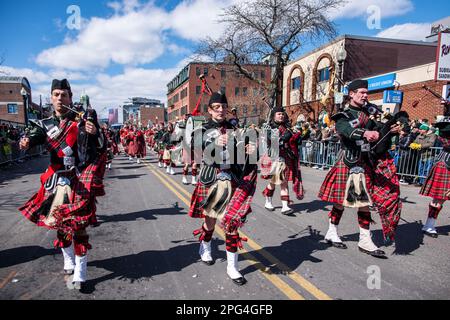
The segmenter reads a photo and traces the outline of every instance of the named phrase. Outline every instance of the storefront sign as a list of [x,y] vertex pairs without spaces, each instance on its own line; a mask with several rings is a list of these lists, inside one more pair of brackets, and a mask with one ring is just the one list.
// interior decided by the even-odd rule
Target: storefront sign
[[439,35],[439,39],[437,49],[436,65],[436,69],[435,80],[450,81],[450,33],[442,33],[442,31]]
[[391,73],[393,74],[389,74],[377,77],[367,79],[368,83],[368,90],[370,91],[374,91],[393,87],[396,79],[396,73]]

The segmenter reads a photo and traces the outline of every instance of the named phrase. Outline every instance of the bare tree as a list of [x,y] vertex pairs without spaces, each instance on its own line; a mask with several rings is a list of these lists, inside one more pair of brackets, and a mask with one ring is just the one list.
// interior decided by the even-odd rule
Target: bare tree
[[[6,59],[2,56],[4,55],[0,56],[0,67],[2,66],[5,60]],[[0,69],[0,74],[6,74],[6,72]]]
[[[324,38],[334,38],[337,34],[335,26],[327,14],[344,4],[345,0],[246,0],[225,10],[218,21],[227,25],[226,32],[216,40],[208,36],[199,46],[197,53],[211,58],[216,62],[228,61],[239,72],[249,79],[254,81],[267,89],[269,106],[274,106],[282,90],[283,69],[294,53],[307,43],[313,43]],[[245,66],[251,63],[260,63],[266,58],[271,58],[272,70],[271,81],[267,83],[256,78]]]

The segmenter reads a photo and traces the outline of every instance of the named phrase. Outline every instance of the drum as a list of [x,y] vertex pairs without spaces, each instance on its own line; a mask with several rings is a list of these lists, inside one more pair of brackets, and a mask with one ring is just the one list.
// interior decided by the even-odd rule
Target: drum
[[192,116],[187,119],[186,123],[186,127],[184,136],[184,140],[190,148],[194,131],[201,129],[202,125],[207,122],[207,121],[206,117],[202,116]]
[[170,156],[172,163],[176,164],[175,165],[175,166],[179,166],[183,165],[182,156],[182,148],[181,144],[177,146],[170,151]]

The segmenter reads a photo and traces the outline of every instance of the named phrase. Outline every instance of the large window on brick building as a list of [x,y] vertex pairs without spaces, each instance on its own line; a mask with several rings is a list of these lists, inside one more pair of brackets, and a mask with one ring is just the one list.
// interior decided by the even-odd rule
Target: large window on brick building
[[226,94],[226,87],[221,87],[220,91],[222,92],[220,93]]
[[204,68],[204,73],[203,73],[205,76],[208,75],[208,71],[209,71],[207,67]]
[[224,78],[226,77],[226,72],[224,68],[222,68],[221,71],[221,77]]
[[201,86],[196,86],[196,93],[198,96],[201,92]]
[[200,67],[196,67],[196,76],[200,76],[201,72],[201,68]]
[[235,96],[239,96],[240,94],[240,88],[239,87],[235,87]]
[[203,106],[203,112],[206,114],[208,111],[208,106],[209,105],[205,104]]
[[296,90],[300,89],[301,85],[301,79],[299,75],[298,77],[292,78],[291,81],[291,90]]
[[18,105],[16,104],[7,104],[7,108],[8,114],[18,114]]
[[242,93],[244,97],[247,96],[247,87],[243,87]]
[[319,70],[318,71],[318,82],[324,82],[329,80],[330,78],[330,71],[329,67],[325,67],[327,68],[323,68]]
[[181,109],[181,116],[185,115],[186,113],[187,115],[187,106],[183,106]]
[[181,93],[181,99],[185,98],[187,95],[187,88],[186,88],[182,90]]

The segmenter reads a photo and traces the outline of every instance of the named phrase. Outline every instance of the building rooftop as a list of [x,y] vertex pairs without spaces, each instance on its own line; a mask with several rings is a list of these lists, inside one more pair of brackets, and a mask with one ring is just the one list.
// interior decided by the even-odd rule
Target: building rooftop
[[29,89],[31,89],[30,83],[29,82],[27,78],[18,76],[0,76],[0,83],[21,83],[21,84]]
[[365,36],[349,35],[345,34],[340,36],[321,46],[289,62],[288,64],[291,64],[311,55],[332,45],[342,40],[346,39],[366,41],[392,43],[411,45],[419,45],[423,46],[436,47],[438,43],[433,43],[422,41],[414,41],[410,40],[396,39],[376,37]]

